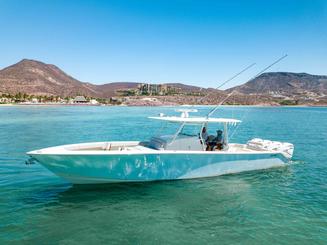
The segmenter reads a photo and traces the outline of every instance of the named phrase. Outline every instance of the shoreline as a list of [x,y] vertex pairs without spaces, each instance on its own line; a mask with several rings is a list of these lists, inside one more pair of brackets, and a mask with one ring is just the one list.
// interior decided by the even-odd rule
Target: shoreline
[[[85,104],[37,104],[20,104],[10,103],[8,104],[0,104],[0,107],[24,106],[32,106],[36,107],[38,106],[42,107],[47,106],[76,106],[80,107],[84,106],[89,107],[89,106],[94,107],[102,106],[107,107],[202,107],[212,107],[216,106],[215,104],[209,105],[203,105],[199,104],[193,105],[111,105],[101,104],[97,105]],[[294,108],[301,107],[327,107],[327,105],[220,105],[223,107],[275,107],[273,108],[282,107],[290,107]]]

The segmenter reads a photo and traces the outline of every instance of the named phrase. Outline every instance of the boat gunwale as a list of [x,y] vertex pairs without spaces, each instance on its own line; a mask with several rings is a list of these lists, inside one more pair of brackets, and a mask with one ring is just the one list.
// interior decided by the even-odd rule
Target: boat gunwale
[[[127,144],[138,144],[142,141],[110,141],[106,142],[95,142],[76,144],[71,144],[45,148],[31,151],[25,153],[30,156],[41,155],[57,155],[74,156],[79,155],[88,156],[111,155],[128,155],[126,156],[135,155],[164,155],[171,154],[175,155],[182,154],[197,155],[201,154],[210,155],[231,155],[235,154],[244,155],[252,155],[280,154],[285,157],[282,151],[266,150],[262,150],[240,151],[199,151],[177,150],[158,150],[149,148],[148,150],[85,150],[72,150],[66,148],[77,146],[85,146],[90,145],[114,143]],[[244,146],[247,144],[231,143],[229,145],[240,145]]]

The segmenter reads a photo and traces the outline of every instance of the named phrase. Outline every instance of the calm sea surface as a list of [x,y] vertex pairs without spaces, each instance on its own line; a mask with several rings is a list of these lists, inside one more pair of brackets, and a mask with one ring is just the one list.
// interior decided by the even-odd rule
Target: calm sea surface
[[[245,142],[251,138],[258,137],[295,143],[295,152],[293,162],[287,167],[204,179],[136,184],[117,184],[85,186],[74,186],[57,177],[38,164],[25,165],[27,151],[61,144],[113,140],[146,140],[162,127],[162,123],[146,119],[161,112],[168,114],[174,113],[174,107],[84,107],[18,106],[16,107],[0,107],[0,244],[14,243],[45,244],[78,244],[82,243],[135,244],[296,244],[327,244],[327,108],[283,108],[225,107],[217,111],[216,115],[240,118],[244,121],[237,129],[230,141]],[[209,107],[199,107],[199,114],[205,114]],[[165,131],[170,131],[174,128],[168,127]]]

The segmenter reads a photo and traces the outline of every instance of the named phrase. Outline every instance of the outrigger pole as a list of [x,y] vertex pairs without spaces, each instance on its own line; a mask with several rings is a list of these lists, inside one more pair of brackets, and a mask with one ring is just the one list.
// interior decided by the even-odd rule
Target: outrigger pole
[[[256,63],[252,63],[252,64],[248,66],[228,79],[222,83],[217,87],[214,89],[217,90],[223,86],[237,77],[241,74],[243,73],[255,65],[256,65]],[[210,92],[205,96],[202,98],[202,100],[212,93],[216,91],[211,91],[213,92]]]
[[[248,82],[255,79],[256,78],[262,74],[267,70],[288,56],[286,53],[285,55],[281,57],[266,67],[249,80],[248,81]],[[220,106],[233,94],[235,90],[234,90],[229,94],[215,107],[206,115],[207,118],[213,114],[218,108]],[[224,85],[228,82],[230,81],[243,72],[244,71],[242,71],[231,79],[228,80],[221,85],[220,86],[220,87]],[[246,70],[245,68],[244,72]]]

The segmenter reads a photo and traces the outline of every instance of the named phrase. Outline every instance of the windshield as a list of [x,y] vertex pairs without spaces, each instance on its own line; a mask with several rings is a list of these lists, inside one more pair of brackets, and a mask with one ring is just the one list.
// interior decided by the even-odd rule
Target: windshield
[[179,135],[184,136],[198,136],[201,129],[201,125],[192,125],[186,124],[180,132]]

